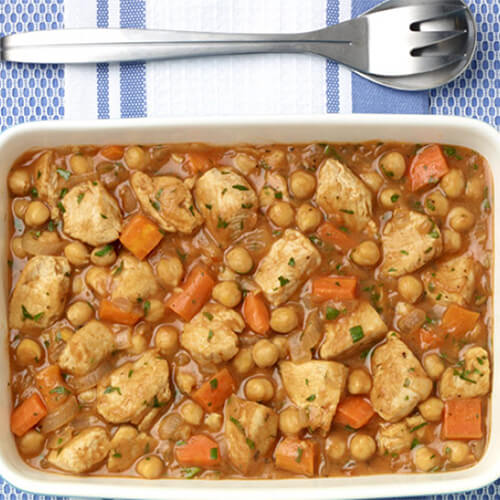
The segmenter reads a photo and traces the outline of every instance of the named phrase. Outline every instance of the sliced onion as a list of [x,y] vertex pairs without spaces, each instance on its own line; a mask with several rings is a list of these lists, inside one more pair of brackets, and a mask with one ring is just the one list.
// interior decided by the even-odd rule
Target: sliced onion
[[407,314],[401,317],[397,323],[400,330],[406,333],[411,333],[415,331],[419,328],[425,323],[426,315],[424,311],[418,308],[414,308]]
[[79,412],[79,406],[75,396],[70,395],[64,403],[55,410],[47,415],[41,422],[41,430],[43,434],[47,434],[69,423]]
[[76,390],[79,393],[96,386],[99,381],[112,369],[111,365],[108,361],[104,361],[94,370],[86,375],[72,379],[71,384]]
[[117,330],[113,328],[114,332],[114,344],[116,349],[121,350],[128,349],[131,345],[131,328],[120,325],[122,327]]
[[312,350],[317,346],[321,339],[322,333],[322,326],[320,321],[318,311],[313,311],[307,318],[306,324],[303,332],[298,332],[290,338],[289,347],[290,345],[290,354],[293,361],[296,362],[308,361],[312,359]]
[[60,240],[60,239],[55,232],[45,231],[40,234],[34,231],[27,231],[22,238],[22,245],[24,250],[31,255],[56,255],[61,253],[67,242]]
[[93,414],[85,413],[78,417],[73,421],[71,425],[75,433],[76,432],[98,425],[102,425],[102,421],[97,417]]

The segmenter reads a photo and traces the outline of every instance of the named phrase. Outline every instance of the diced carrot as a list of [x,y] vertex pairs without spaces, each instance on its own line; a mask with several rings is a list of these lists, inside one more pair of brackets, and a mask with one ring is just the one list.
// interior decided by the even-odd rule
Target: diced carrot
[[276,448],[275,455],[275,462],[277,467],[296,474],[303,474],[309,476],[314,476],[317,463],[318,450],[317,443],[309,440],[302,440],[296,437],[287,437],[280,442]]
[[466,309],[456,304],[450,304],[443,316],[441,324],[441,329],[445,332],[457,337],[461,337],[473,329],[480,315],[480,313]]
[[129,311],[123,309],[113,302],[107,299],[103,299],[100,304],[99,311],[99,316],[101,320],[103,320],[117,323],[129,325],[133,325],[138,322],[142,318],[142,314],[132,310],[127,310]]
[[312,293],[313,297],[319,300],[347,300],[356,298],[357,292],[358,278],[354,276],[331,276],[327,277],[321,277],[313,279],[312,284]]
[[166,305],[173,311],[180,316],[183,320],[188,321],[201,310],[204,305],[210,298],[215,282],[204,265],[198,265],[193,268],[182,286],[183,290],[178,293],[174,293],[168,300]]
[[47,410],[42,400],[39,395],[35,393],[24,401],[12,412],[11,419],[11,429],[14,434],[19,437],[23,436],[25,434],[47,415]]
[[183,442],[177,444],[175,450],[175,456],[178,463],[183,466],[195,466],[205,468],[212,468],[219,465],[221,461],[218,443],[206,435],[200,434],[194,435],[184,444]]
[[375,413],[370,403],[363,396],[348,396],[338,404],[335,417],[335,422],[341,425],[348,426],[355,429],[359,429],[368,423]]
[[472,398],[468,399],[453,399],[445,402],[444,418],[442,432],[444,439],[479,439],[483,437],[482,422],[482,412],[481,399],[477,398]]
[[410,188],[412,192],[416,191],[424,186],[432,185],[437,183],[441,177],[448,173],[449,169],[447,163],[440,146],[433,144],[419,150],[413,160],[409,170]]
[[71,392],[68,388],[63,379],[58,365],[54,364],[48,366],[39,372],[36,376],[37,385],[42,395],[49,412],[61,405],[67,398]]
[[162,233],[160,232],[159,227],[148,218],[141,214],[137,214],[130,219],[120,235],[120,240],[123,245],[140,260],[144,259],[159,243],[163,237]]
[[249,293],[245,298],[242,311],[245,320],[251,330],[260,335],[266,335],[270,327],[270,317],[268,308],[261,294]]
[[356,247],[356,241],[349,236],[343,231],[339,229],[329,222],[325,222],[319,227],[317,232],[321,240],[334,245],[340,248],[344,252],[346,252],[350,249]]
[[438,347],[443,344],[444,338],[438,331],[431,329],[420,328],[418,333],[420,344],[421,349],[425,350]]
[[220,410],[224,405],[225,401],[233,392],[236,385],[230,373],[226,367],[212,377],[192,394],[192,399],[198,403],[206,412],[212,412]]
[[190,173],[194,175],[195,174],[206,171],[210,169],[212,165],[208,157],[200,153],[191,152],[186,155],[187,157],[189,169]]
[[124,152],[124,147],[122,146],[115,145],[111,145],[105,147],[100,151],[101,155],[105,157],[106,159],[114,161],[120,160],[123,156]]

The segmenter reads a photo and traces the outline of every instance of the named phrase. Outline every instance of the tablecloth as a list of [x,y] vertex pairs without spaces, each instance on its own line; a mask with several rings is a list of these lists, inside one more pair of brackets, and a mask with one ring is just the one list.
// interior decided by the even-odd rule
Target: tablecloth
[[[262,55],[147,63],[102,64],[83,66],[0,64],[0,130],[28,121],[40,120],[222,114],[372,113],[422,113],[462,115],[480,119],[500,129],[500,0],[468,0],[478,26],[478,49],[470,68],[454,82],[428,92],[407,93],[383,88],[367,81],[332,62],[310,55]],[[299,31],[317,28],[355,16],[377,4],[377,0],[0,0],[0,35],[27,30],[72,27],[106,27],[167,28],[222,31]],[[499,498],[500,480],[478,491],[436,498],[457,500]],[[0,498],[13,499],[50,498],[21,492],[0,479]]]

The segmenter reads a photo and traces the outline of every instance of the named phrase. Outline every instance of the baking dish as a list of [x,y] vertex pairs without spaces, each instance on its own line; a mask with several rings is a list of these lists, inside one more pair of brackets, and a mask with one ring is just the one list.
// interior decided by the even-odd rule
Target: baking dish
[[[478,151],[489,161],[495,186],[500,170],[500,142],[498,134],[486,125],[476,121],[452,117],[379,115],[333,115],[315,117],[193,118],[153,120],[147,119],[114,121],[33,123],[14,128],[0,136],[0,156],[2,163],[0,192],[7,198],[5,177],[11,164],[22,152],[31,147],[53,147],[68,144],[203,142],[219,144],[291,142],[353,142],[371,140],[414,142],[433,142],[461,145]],[[0,414],[2,446],[0,453],[0,474],[17,487],[37,493],[93,497],[193,499],[201,497],[223,499],[238,495],[241,499],[252,498],[259,494],[278,499],[286,499],[367,498],[444,493],[472,489],[483,485],[499,477],[500,450],[492,444],[500,433],[500,405],[497,394],[500,384],[500,375],[494,370],[491,401],[489,443],[482,459],[472,468],[454,472],[409,475],[398,474],[342,478],[265,480],[230,480],[214,481],[164,480],[148,481],[139,479],[119,478],[80,477],[41,472],[30,468],[19,457],[9,427],[10,405],[10,390],[0,393]],[[1,353],[0,377],[6,384],[9,376],[6,336]],[[6,265],[0,300],[3,331],[7,331],[6,318]],[[7,204],[0,207],[1,223],[0,229],[7,241],[8,227]],[[495,235],[499,228],[496,205],[493,203]],[[493,347],[493,365],[497,364],[500,353],[500,348]],[[7,246],[3,245],[1,257],[7,262]],[[500,278],[499,271],[494,267],[494,284]]]

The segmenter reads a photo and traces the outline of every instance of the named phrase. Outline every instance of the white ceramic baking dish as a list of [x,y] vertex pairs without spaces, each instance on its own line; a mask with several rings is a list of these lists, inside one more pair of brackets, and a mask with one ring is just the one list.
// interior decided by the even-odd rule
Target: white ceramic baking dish
[[[3,202],[0,206],[0,233],[3,243],[0,252],[0,262],[6,263],[8,228],[6,177],[10,165],[24,151],[33,147],[51,147],[70,144],[146,143],[185,142],[198,141],[219,144],[291,142],[343,142],[373,140],[391,140],[421,143],[434,142],[466,146],[479,152],[489,161],[495,185],[500,185],[500,137],[495,130],[477,121],[453,117],[394,115],[330,115],[326,116],[261,117],[249,118],[234,117],[212,118],[137,119],[116,121],[64,122],[41,122],[18,126],[0,135],[0,192]],[[487,484],[500,476],[500,416],[500,344],[494,346],[494,369],[489,427],[490,437],[483,459],[473,467],[463,471],[426,474],[398,474],[343,478],[335,478],[246,481],[240,480],[162,480],[150,481],[128,478],[77,477],[38,471],[27,466],[19,457],[10,431],[9,418],[11,410],[7,340],[6,286],[7,266],[3,265],[4,286],[0,288],[0,325],[3,338],[0,351],[0,380],[4,388],[0,394],[0,474],[17,487],[31,492],[69,496],[157,499],[164,499],[247,500],[263,497],[274,500],[397,497],[447,493],[473,489]],[[500,234],[500,206],[493,203],[495,237]],[[500,266],[494,266],[494,284],[495,294],[500,282]],[[500,323],[494,322],[494,338],[500,335]]]

